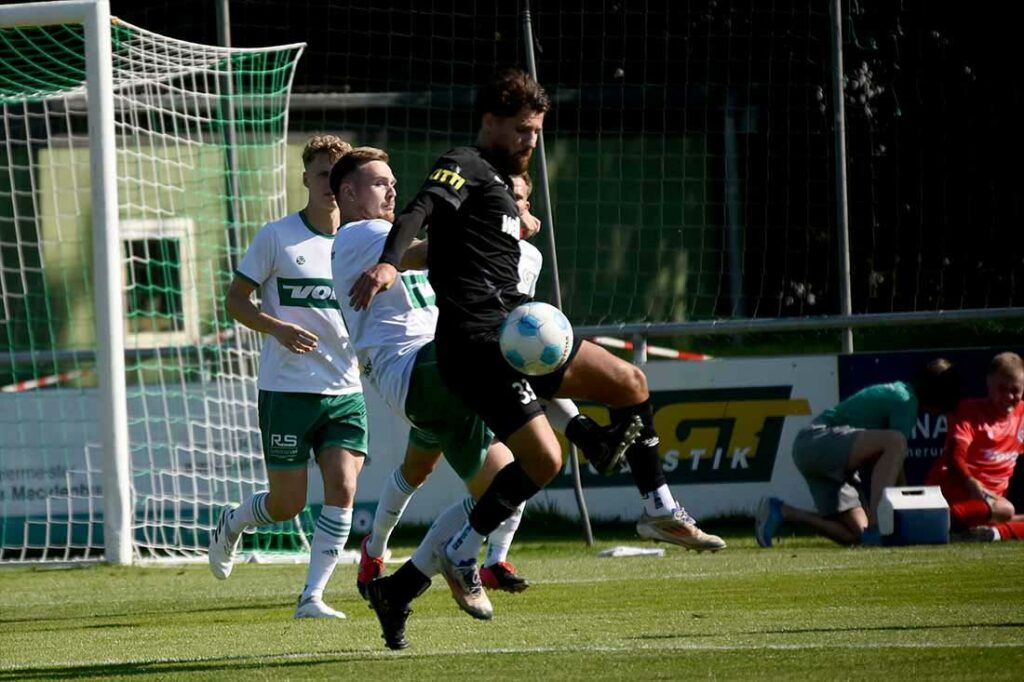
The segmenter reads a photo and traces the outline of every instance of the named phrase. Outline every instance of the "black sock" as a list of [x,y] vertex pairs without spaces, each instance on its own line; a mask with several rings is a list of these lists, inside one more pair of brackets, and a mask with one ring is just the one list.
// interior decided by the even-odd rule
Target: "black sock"
[[514,461],[500,470],[486,491],[474,507],[469,516],[470,525],[479,535],[487,536],[497,528],[502,522],[511,517],[518,507],[541,489],[529,477],[518,462]]
[[570,420],[566,428],[565,435],[568,440],[582,451],[587,452],[594,444],[595,437],[599,437],[600,429],[593,421],[585,415],[581,413]]
[[634,482],[639,492],[644,496],[667,483],[658,451],[658,437],[653,425],[653,409],[649,400],[637,405],[621,408],[609,409],[612,422],[617,424],[630,419],[635,415],[640,417],[643,424],[643,428],[636,442],[631,446],[626,455]]
[[405,562],[390,578],[390,586],[394,600],[407,604],[423,593],[431,583],[430,578],[423,574],[410,560]]

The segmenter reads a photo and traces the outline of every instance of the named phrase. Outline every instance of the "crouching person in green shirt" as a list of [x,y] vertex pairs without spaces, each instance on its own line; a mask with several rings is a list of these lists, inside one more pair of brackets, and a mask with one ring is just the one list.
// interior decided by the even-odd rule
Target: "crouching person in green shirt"
[[[866,387],[818,416],[795,437],[793,448],[794,462],[806,481],[815,503],[816,511],[803,510],[787,504],[779,497],[765,497],[760,501],[755,518],[755,536],[760,546],[769,547],[783,522],[805,526],[842,545],[878,544],[876,510],[885,488],[902,484],[904,480],[903,464],[907,451],[907,441],[921,411],[936,414],[952,412],[961,397],[961,384],[949,361],[939,357],[926,365],[910,383],[900,381]],[[861,499],[861,481],[858,471],[870,468],[870,487],[866,508]]]

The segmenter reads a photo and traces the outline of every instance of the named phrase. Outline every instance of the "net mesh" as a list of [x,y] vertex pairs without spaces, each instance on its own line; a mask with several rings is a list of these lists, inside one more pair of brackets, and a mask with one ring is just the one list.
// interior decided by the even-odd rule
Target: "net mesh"
[[[257,336],[231,323],[220,300],[239,254],[259,225],[285,213],[288,102],[300,45],[254,50],[217,48],[174,40],[114,19],[112,26],[117,185],[123,258],[127,388],[135,551],[139,558],[200,555],[219,507],[267,486],[255,409]],[[0,29],[0,101],[3,127],[0,148],[0,272],[3,306],[2,341],[9,359],[0,370],[0,560],[93,558],[102,555],[102,457],[98,447],[90,177],[83,28],[79,25]],[[246,541],[253,549],[295,549],[307,546],[301,518],[257,534]]]

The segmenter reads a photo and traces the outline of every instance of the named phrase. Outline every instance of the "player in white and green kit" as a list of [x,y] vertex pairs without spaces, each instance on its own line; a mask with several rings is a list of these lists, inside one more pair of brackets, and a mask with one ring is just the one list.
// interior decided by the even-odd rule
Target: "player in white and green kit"
[[[295,612],[295,617],[344,618],[344,614],[324,604],[323,592],[349,535],[357,480],[367,451],[366,411],[356,361],[333,288],[331,273],[331,249],[341,218],[329,185],[330,168],[351,146],[333,135],[311,137],[303,151],[304,183],[309,192],[305,209],[261,227],[237,269],[227,295],[227,310],[239,323],[266,335],[261,352],[258,379],[260,428],[270,490],[250,496],[237,507],[226,507],[210,538],[209,564],[216,578],[227,579],[242,531],[294,518],[306,505],[308,459],[314,456],[324,481],[324,503],[313,534],[307,580]],[[262,301],[258,309],[250,297],[258,287]]]
[[[354,314],[343,291],[378,259],[393,218],[396,185],[384,151],[370,148],[353,149],[332,171],[332,182],[345,222],[335,242],[333,258],[334,283],[364,378],[374,386],[393,412],[410,422],[409,448],[425,457],[437,456],[441,451],[475,497],[484,491],[497,472],[513,460],[510,452],[504,445],[493,440],[493,434],[476,414],[443,387],[436,369],[433,341],[437,315],[433,292],[423,270],[409,270],[401,277],[401,285],[382,293],[371,312]],[[466,521],[471,501],[455,503],[439,515],[409,563],[398,571],[416,570],[422,577],[444,573],[460,606],[476,618],[489,619],[493,613],[489,601],[470,603],[452,581],[453,566],[445,565],[435,549]],[[403,648],[405,639],[388,640],[390,648]],[[410,264],[418,260],[415,246],[404,263]]]

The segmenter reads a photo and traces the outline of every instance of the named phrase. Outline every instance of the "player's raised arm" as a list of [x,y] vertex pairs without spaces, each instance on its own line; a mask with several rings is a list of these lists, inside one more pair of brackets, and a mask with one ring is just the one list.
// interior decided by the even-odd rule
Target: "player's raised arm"
[[412,244],[406,251],[402,258],[399,269],[402,270],[422,270],[427,268],[428,240],[415,239]]

